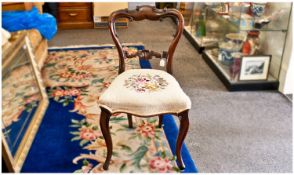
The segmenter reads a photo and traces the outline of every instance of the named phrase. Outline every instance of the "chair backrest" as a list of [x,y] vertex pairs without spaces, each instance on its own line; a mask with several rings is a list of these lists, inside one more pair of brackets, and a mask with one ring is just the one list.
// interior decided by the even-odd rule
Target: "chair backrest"
[[[183,31],[184,25],[184,20],[182,14],[178,10],[174,9],[158,9],[152,6],[138,6],[135,10],[131,10],[125,9],[116,11],[111,14],[109,18],[109,27],[112,38],[115,43],[117,49],[119,54],[119,74],[125,71],[125,59],[130,57],[139,56],[140,58],[151,59],[153,55],[158,58],[162,57],[167,59],[166,69],[168,73],[172,74],[172,64],[174,52],[181,36]],[[168,51],[161,54],[153,51],[145,50],[139,54],[130,56],[125,53],[119,40],[115,27],[115,21],[120,18],[127,18],[131,21],[140,21],[146,19],[154,21],[163,19],[167,17],[174,18],[177,22],[177,30],[171,43],[170,43]]]

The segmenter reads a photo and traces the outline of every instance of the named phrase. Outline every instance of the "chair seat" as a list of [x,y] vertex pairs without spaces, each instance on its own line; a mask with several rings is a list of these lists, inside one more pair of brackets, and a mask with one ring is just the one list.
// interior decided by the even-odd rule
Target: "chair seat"
[[132,69],[124,72],[117,76],[108,88],[104,92],[101,96],[99,100],[99,105],[107,109],[112,113],[120,112],[129,113],[134,115],[145,116],[150,116],[169,113],[177,114],[191,108],[191,102],[188,96],[184,92],[175,78],[171,75],[164,71],[151,69]]

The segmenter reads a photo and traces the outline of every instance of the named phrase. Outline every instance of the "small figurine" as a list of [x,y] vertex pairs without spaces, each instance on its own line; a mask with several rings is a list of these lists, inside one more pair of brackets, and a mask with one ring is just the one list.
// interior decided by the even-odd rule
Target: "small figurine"
[[251,45],[248,40],[247,38],[246,40],[243,44],[242,51],[243,55],[249,55],[251,51]]
[[259,49],[260,45],[259,32],[260,34],[260,32],[256,30],[253,30],[248,32],[246,41],[243,44],[242,51],[243,55],[255,55]]

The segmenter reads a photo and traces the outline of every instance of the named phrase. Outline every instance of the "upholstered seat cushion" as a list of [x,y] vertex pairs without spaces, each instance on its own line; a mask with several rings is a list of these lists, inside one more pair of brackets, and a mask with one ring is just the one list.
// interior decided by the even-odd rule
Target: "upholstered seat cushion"
[[99,100],[99,105],[107,109],[112,113],[119,112],[124,112],[142,116],[149,116],[161,114],[166,113],[173,113],[177,114],[183,111],[191,108],[191,102],[189,98],[183,91],[176,79],[171,75],[164,71],[151,69],[132,69],[124,72],[118,76],[104,92],[101,96]]

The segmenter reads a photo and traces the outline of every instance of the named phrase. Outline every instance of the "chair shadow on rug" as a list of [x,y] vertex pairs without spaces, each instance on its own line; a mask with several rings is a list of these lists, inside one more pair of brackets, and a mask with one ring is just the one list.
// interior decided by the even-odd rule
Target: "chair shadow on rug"
[[[109,127],[109,122],[111,115],[119,113],[128,113],[129,128],[133,128],[132,120],[132,116],[141,117],[150,117],[159,116],[159,122],[158,127],[162,127],[163,114],[172,114],[178,116],[180,120],[180,127],[176,145],[176,153],[178,165],[181,170],[185,169],[181,154],[181,150],[183,143],[188,131],[189,125],[188,112],[191,107],[191,102],[189,98],[184,92],[177,81],[172,75],[172,61],[175,50],[183,31],[184,24],[183,17],[180,12],[174,9],[165,9],[161,10],[151,6],[139,6],[136,10],[132,11],[125,10],[121,10],[111,13],[109,20],[109,26],[111,35],[119,54],[119,74],[111,84],[107,90],[102,94],[99,100],[99,105],[101,109],[100,126],[107,148],[107,156],[103,168],[107,170],[111,161],[113,145]],[[146,19],[154,21],[167,17],[171,17],[177,19],[177,30],[167,52],[160,53],[148,50],[144,50],[129,54],[122,46],[115,29],[115,20],[119,18],[127,18],[131,21],[140,21]],[[159,70],[147,69],[135,69],[125,71],[125,59],[134,57],[138,55],[140,59],[145,59],[149,60],[153,57],[160,58],[167,61],[166,68],[167,72]]]

